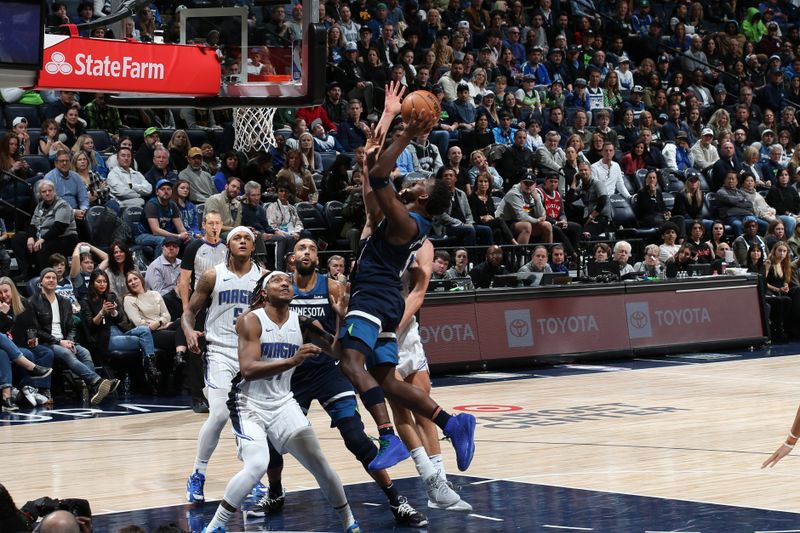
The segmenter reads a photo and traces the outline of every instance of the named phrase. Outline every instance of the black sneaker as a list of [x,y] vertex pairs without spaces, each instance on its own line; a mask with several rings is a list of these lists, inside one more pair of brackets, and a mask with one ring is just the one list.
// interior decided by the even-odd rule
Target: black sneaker
[[110,388],[109,393],[114,393],[117,389],[120,384],[121,383],[119,379],[111,379],[110,382]]
[[31,377],[38,378],[43,378],[48,376],[52,373],[53,369],[52,368],[44,367],[39,365],[35,365],[34,369],[27,372]]
[[204,414],[209,413],[209,406],[205,400],[193,400],[192,405],[192,410],[196,413],[200,414]]
[[111,381],[106,379],[100,379],[92,385],[91,390],[91,396],[90,400],[92,405],[96,405],[103,401],[110,391],[111,389]]
[[252,509],[246,512],[247,517],[248,516],[262,517],[266,515],[272,515],[280,512],[284,505],[285,495],[285,491],[275,498],[268,493],[262,497]]
[[10,396],[1,400],[0,401],[0,411],[4,412],[8,412],[17,411],[19,408]]
[[408,502],[407,498],[403,496],[399,496],[397,506],[390,505],[394,517],[397,524],[410,527],[423,527],[428,525],[428,521],[427,517],[413,508]]
[[176,352],[173,362],[173,370],[178,373],[182,367],[186,364],[186,361],[184,352]]

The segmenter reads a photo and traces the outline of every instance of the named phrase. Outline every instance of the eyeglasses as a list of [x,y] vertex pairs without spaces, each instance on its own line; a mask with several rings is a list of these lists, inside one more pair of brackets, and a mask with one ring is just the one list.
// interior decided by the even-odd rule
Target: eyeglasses
[[71,161],[68,159],[58,159],[57,158],[56,163],[68,163]]

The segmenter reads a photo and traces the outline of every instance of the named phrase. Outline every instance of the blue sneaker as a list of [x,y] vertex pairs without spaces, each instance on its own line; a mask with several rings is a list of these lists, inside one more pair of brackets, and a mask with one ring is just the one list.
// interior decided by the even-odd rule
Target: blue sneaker
[[260,499],[268,492],[268,487],[259,481],[253,488],[250,492],[250,496]]
[[476,424],[476,420],[474,416],[466,413],[462,413],[452,417],[447,423],[444,429],[444,433],[451,441],[456,453],[457,465],[460,471],[467,471],[473,458],[475,447],[474,436]]
[[205,500],[203,491],[205,479],[204,475],[198,472],[194,472],[188,479],[187,484],[187,501],[191,503],[202,502]]
[[355,522],[349,526],[345,531],[345,533],[361,533],[361,530],[357,522]]
[[377,455],[368,466],[368,470],[374,471],[387,469],[404,460],[409,458],[410,454],[408,450],[401,440],[395,434],[390,434],[379,437],[379,450]]

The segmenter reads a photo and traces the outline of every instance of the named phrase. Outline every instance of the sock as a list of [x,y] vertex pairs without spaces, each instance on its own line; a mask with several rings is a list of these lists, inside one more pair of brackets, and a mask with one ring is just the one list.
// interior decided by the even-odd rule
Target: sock
[[[447,424],[452,417],[444,410],[437,406],[436,410],[434,410],[434,416],[431,418],[435,424],[443,430],[444,430]],[[435,411],[438,410],[438,413]]]
[[217,509],[214,516],[207,526],[207,531],[213,531],[215,528],[220,527],[225,528],[228,522],[232,516],[234,512],[224,508],[222,504],[220,504]]
[[379,436],[393,435],[395,434],[394,429],[392,424],[387,422],[378,426]]
[[282,483],[280,482],[274,483],[270,482],[269,485],[268,495],[272,498],[276,498],[282,495],[283,493]]
[[389,501],[390,505],[395,506],[395,507],[399,505],[399,495],[393,483],[391,483],[385,487],[381,487],[381,488],[387,497]]
[[348,503],[346,503],[342,506],[334,508],[339,516],[342,525],[345,530],[356,521]]
[[411,456],[414,462],[416,468],[420,476],[423,480],[427,480],[432,476],[436,476],[436,470],[433,464],[428,457],[423,447],[419,447],[411,450]]
[[447,480],[443,459],[441,454],[438,454],[429,456],[430,460],[438,474],[441,475],[442,479]]
[[208,464],[208,460],[202,461],[204,460],[196,459],[194,468],[196,472],[201,474],[205,476],[207,470]]

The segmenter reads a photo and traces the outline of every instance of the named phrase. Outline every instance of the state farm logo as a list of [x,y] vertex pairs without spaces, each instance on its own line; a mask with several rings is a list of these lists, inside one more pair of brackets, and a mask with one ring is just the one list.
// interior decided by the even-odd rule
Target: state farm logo
[[513,309],[505,311],[505,317],[508,346],[511,348],[528,347],[532,347],[534,343],[530,311],[529,309]]
[[61,52],[56,51],[51,54],[50,61],[45,66],[45,71],[52,75],[60,74],[67,75],[71,74],[73,71],[72,65],[66,61],[65,55]]
[[631,339],[652,337],[652,327],[649,306],[649,302],[628,302],[626,305],[626,310],[629,338]]

